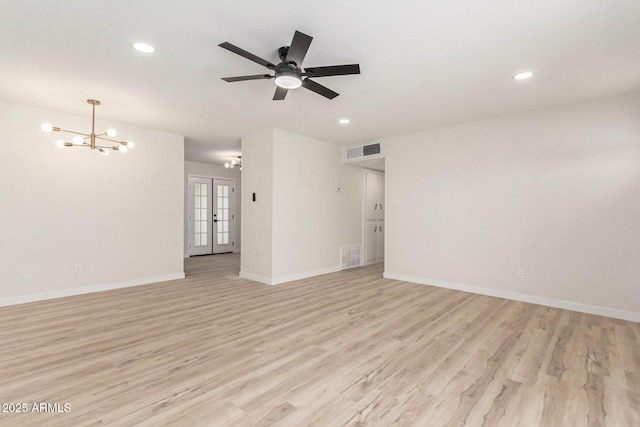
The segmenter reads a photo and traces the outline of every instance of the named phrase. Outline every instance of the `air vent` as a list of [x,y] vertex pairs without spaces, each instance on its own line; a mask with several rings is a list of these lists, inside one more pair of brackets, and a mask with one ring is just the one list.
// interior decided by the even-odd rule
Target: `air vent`
[[341,268],[343,270],[360,266],[361,264],[361,244],[354,244],[352,245],[340,246]]
[[368,156],[378,154],[380,154],[380,144],[378,143],[374,143],[376,144],[372,144],[363,146],[363,154],[364,156]]
[[364,147],[360,146],[359,147],[355,147],[347,149],[347,160],[352,159],[360,158],[363,157],[363,148]]
[[375,143],[371,144],[348,148],[346,150],[346,160],[352,160],[362,158],[364,157],[377,155],[381,153],[380,143]]

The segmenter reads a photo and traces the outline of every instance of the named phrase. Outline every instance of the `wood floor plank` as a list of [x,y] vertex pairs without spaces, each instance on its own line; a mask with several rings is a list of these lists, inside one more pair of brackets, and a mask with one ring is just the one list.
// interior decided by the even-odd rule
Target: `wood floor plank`
[[0,308],[0,403],[70,403],[71,412],[23,413],[0,412],[0,425],[19,426],[296,426],[482,426],[486,427],[591,426],[631,427],[640,425],[640,324],[382,278],[382,264],[373,265],[270,287],[238,277],[239,255],[227,254],[185,260],[186,279]]

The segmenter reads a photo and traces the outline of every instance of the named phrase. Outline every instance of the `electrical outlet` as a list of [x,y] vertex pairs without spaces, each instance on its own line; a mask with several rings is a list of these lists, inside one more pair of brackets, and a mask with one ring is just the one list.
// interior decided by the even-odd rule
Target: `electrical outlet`
[[524,269],[520,268],[518,269],[517,270],[517,278],[522,279],[524,278]]
[[81,274],[82,272],[82,264],[74,264],[73,269],[74,274]]

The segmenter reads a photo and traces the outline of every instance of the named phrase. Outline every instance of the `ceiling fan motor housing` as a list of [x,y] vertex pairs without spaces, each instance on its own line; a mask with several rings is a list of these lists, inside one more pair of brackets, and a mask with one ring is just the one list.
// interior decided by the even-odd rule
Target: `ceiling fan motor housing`
[[278,55],[282,62],[285,62],[290,47],[288,46],[283,46],[278,49]]
[[286,75],[284,74],[298,76],[299,79],[301,76],[301,70],[293,63],[287,63],[283,62],[279,64],[278,64],[275,69],[275,73],[276,77],[280,75]]

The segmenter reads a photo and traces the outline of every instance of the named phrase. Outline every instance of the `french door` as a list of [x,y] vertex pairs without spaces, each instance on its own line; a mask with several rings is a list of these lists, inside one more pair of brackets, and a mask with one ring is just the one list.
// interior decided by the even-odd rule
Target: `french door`
[[235,248],[235,189],[233,180],[211,178],[189,177],[189,185],[188,189],[189,197],[189,219],[188,223],[189,241],[189,256],[229,252],[233,252]]

